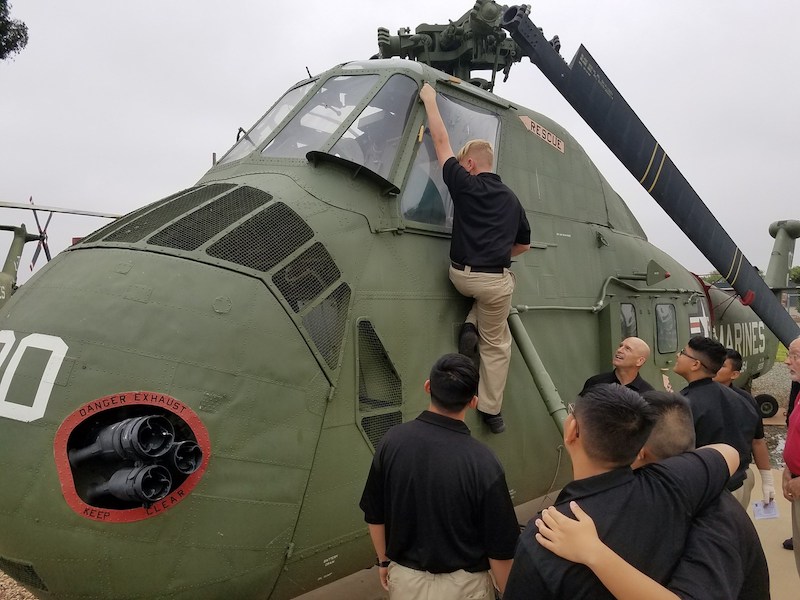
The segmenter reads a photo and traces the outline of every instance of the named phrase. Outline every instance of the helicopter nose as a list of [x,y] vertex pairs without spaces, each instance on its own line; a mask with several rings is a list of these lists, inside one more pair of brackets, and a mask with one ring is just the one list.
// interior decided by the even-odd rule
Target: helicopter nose
[[[30,423],[0,417],[0,454],[13,465],[0,488],[0,541],[1,564],[20,564],[37,576],[30,586],[52,597],[123,597],[135,588],[140,597],[189,598],[250,597],[254,590],[271,589],[281,570],[303,500],[331,387],[330,374],[339,366],[351,292],[325,245],[295,209],[262,190],[229,184],[210,184],[179,193],[109,225],[53,260],[3,307],[4,327],[21,334],[35,328],[38,338],[55,339],[66,348],[59,369],[47,375],[49,395],[36,403],[44,415]],[[25,394],[36,395],[43,368],[42,357],[28,351],[17,364],[12,387],[21,403]],[[151,390],[174,400],[166,409],[110,401],[132,390]],[[195,486],[181,497],[175,492],[181,477]],[[67,419],[76,419],[72,434],[56,435]],[[70,550],[70,573],[63,571],[63,548]],[[66,500],[69,493],[81,500],[81,512]],[[104,398],[110,402],[100,413],[89,410]],[[99,569],[108,575],[100,580],[92,575]]]

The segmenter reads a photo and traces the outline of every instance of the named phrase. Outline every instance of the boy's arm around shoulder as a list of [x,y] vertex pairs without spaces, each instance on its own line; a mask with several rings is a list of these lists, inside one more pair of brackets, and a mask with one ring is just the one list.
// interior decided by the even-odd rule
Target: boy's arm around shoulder
[[698,449],[712,449],[720,453],[727,464],[728,468],[729,476],[733,474],[739,467],[740,463],[740,457],[738,451],[728,444],[720,443],[703,446]]

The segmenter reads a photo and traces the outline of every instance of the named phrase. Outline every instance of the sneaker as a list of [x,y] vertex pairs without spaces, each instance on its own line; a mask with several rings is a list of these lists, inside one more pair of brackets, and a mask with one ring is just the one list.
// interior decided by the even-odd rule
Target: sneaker
[[793,542],[793,538],[791,537],[783,541],[783,548],[789,550],[793,550],[794,548]]
[[468,322],[464,322],[460,328],[458,340],[458,352],[463,355],[471,359],[477,368],[479,361],[479,354],[478,345],[479,335],[476,326]]
[[501,413],[494,415],[486,413],[482,411],[478,410],[483,420],[489,427],[492,433],[498,434],[505,431],[505,425],[504,420]]

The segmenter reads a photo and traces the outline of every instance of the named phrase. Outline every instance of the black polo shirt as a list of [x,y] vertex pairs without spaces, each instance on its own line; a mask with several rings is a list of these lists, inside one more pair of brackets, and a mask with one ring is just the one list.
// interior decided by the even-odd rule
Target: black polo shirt
[[765,437],[764,432],[763,423],[758,406],[758,404],[750,393],[745,390],[734,385],[729,385],[730,388],[748,401],[754,408],[759,417],[754,439],[762,439]]
[[695,518],[688,536],[684,553],[668,585],[669,589],[682,598],[701,598],[705,600],[764,600],[769,598],[769,571],[763,548],[753,523],[738,501],[730,493],[724,492]]
[[[583,396],[589,388],[599,384],[610,384],[612,383],[621,384],[616,375],[614,370],[610,372],[598,374],[587,379],[579,395]],[[654,390],[653,386],[646,381],[637,373],[636,378],[625,386],[639,393]]]
[[715,382],[709,377],[688,384],[680,393],[689,399],[694,421],[697,447],[715,443],[725,443],[734,447],[740,454],[740,467],[732,476],[727,486],[730,491],[739,488],[746,477],[746,472],[751,461],[752,445],[760,419],[756,409],[741,396],[728,387]]
[[[568,503],[574,500],[593,518],[600,538],[623,559],[661,583],[666,583],[683,551],[692,517],[715,500],[723,489],[728,477],[727,465],[721,454],[711,449],[701,449],[632,471],[629,466],[569,483],[558,496],[555,508],[574,519]],[[609,599],[613,597],[588,567],[562,559],[540,545],[534,537],[537,529],[533,518],[521,536],[503,600],[574,598]]]
[[519,529],[501,463],[490,449],[473,438],[464,422],[425,410],[416,420],[392,427],[383,437],[376,450],[360,504],[367,523],[386,525],[387,558],[409,568],[436,573],[447,573],[462,569],[473,573],[490,569],[488,559],[508,560],[513,557]]
[[501,180],[498,174],[487,172],[472,176],[459,164],[455,157],[450,157],[443,167],[443,179],[453,199],[454,208],[450,258],[454,262],[475,267],[509,267],[511,263],[511,250],[514,244],[530,244],[530,227],[523,208],[515,194]]

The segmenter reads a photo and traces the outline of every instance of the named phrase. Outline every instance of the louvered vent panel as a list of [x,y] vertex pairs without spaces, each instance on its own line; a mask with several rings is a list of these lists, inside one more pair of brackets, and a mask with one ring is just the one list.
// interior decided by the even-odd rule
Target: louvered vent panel
[[191,188],[180,191],[160,200],[140,208],[112,222],[82,239],[80,243],[89,243],[98,241],[113,232],[125,227],[129,223],[138,218],[143,214],[153,209],[156,205],[167,202],[198,188],[196,186]]
[[157,233],[148,240],[148,244],[158,245],[183,250],[195,250],[216,235],[236,221],[267,203],[272,198],[270,194],[249,186],[243,186],[236,189],[193,212]]
[[321,243],[317,242],[279,271],[272,278],[273,282],[296,313],[301,311],[303,307],[319,296],[341,276],[340,272],[329,253]]
[[359,391],[359,410],[367,411],[402,405],[402,391],[401,380],[388,356],[386,351],[371,322],[362,320],[358,323]]
[[309,334],[330,368],[336,368],[342,344],[348,312],[351,292],[348,284],[342,283],[324,300],[307,313],[302,319],[303,325]]
[[32,565],[11,559],[0,557],[0,570],[1,570],[19,582],[28,587],[48,592],[48,588],[36,571]]
[[195,208],[201,204],[232,188],[234,184],[213,184],[201,187],[187,194],[180,196],[145,214],[138,218],[132,220],[102,240],[109,242],[125,242],[132,243],[140,241],[161,227],[166,223]]
[[376,447],[383,436],[393,426],[402,423],[402,413],[400,411],[364,417],[361,420],[361,425],[374,448]]
[[209,247],[206,252],[211,256],[261,271],[269,270],[313,237],[313,231],[302,218],[285,204],[279,202],[269,206],[242,224]]

